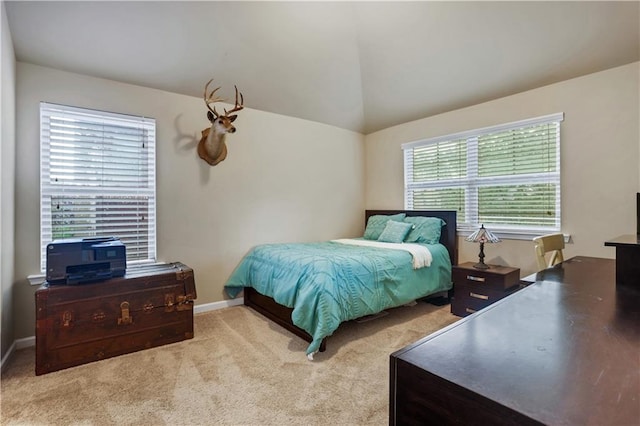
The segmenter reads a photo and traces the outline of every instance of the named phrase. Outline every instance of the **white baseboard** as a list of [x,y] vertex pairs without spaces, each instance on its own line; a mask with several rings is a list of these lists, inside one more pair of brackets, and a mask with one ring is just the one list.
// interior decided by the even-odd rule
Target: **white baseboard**
[[15,350],[16,344],[15,340],[13,343],[7,351],[5,355],[0,361],[0,371],[4,371],[5,366],[6,366],[8,361],[13,354]]
[[210,303],[199,305],[194,306],[194,314],[197,314],[206,312],[225,308],[235,306],[242,305],[244,302],[243,298],[236,298],[238,299],[225,300],[223,301]]
[[18,350],[29,347],[35,346],[35,336],[29,336],[31,337],[21,338],[23,339],[18,339],[14,342],[15,344],[15,349]]
[[29,337],[15,340],[4,356],[0,362],[0,371],[3,371],[8,362],[13,355],[15,351],[21,349],[29,347],[35,346],[35,336],[31,336]]
[[[234,306],[242,305],[244,303],[242,297],[237,299],[227,300],[199,305],[194,306],[194,314],[198,314]],[[15,340],[5,355],[0,362],[0,371],[2,371],[14,352],[21,349],[35,346],[35,336],[28,337]]]

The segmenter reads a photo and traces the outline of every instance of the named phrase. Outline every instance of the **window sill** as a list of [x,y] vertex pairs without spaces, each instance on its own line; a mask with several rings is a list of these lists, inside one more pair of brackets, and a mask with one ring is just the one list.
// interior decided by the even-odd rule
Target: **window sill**
[[[507,232],[495,231],[491,230],[493,234],[502,240],[522,240],[531,241],[535,237],[547,234],[552,232]],[[457,230],[457,236],[460,237],[465,238],[475,231]],[[565,243],[571,243],[571,234],[563,234]]]
[[34,274],[36,275],[31,275],[27,276],[27,280],[28,279],[31,286],[39,286],[43,284],[46,280],[44,274]]

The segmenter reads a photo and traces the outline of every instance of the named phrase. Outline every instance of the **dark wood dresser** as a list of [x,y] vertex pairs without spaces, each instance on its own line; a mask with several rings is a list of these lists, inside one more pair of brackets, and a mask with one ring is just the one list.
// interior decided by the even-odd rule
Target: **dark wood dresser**
[[638,425],[640,421],[640,291],[637,287],[615,286],[615,260],[587,257],[575,257],[533,276],[529,286],[450,326],[392,354],[390,358],[390,424],[451,424],[532,425],[537,424],[562,425]]

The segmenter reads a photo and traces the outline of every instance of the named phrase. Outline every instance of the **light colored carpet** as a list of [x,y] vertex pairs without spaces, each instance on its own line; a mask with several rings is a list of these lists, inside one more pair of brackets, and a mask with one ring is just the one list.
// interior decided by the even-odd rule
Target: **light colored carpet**
[[35,352],[33,348],[18,351],[2,374],[0,424],[5,425],[24,424],[87,425],[263,425],[312,425],[316,424],[365,425],[388,425],[389,354],[456,321],[448,305],[440,307],[421,302],[414,306],[389,310],[389,314],[371,321],[345,323],[327,340],[327,352],[316,354],[314,361],[308,361],[305,355],[307,343],[248,308],[240,306],[196,315],[194,339],[100,361],[40,376],[34,374]]

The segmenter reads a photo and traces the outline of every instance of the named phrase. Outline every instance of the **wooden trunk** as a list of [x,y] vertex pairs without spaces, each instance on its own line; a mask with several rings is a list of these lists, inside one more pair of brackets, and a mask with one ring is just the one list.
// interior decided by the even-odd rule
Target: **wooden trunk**
[[136,351],[193,338],[193,304],[196,294],[193,270],[180,262],[129,269],[124,277],[83,285],[61,285],[51,286],[46,283],[36,291],[36,375],[42,374]]

